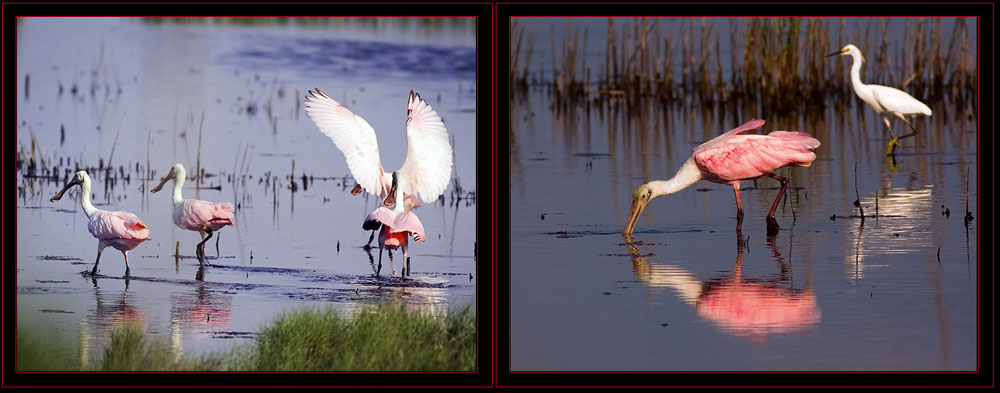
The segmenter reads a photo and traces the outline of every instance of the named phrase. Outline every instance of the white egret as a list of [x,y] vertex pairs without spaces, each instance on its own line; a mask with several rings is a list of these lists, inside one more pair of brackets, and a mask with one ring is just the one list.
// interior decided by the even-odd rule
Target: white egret
[[[920,115],[931,116],[932,112],[929,107],[902,90],[886,86],[864,84],[860,78],[861,67],[864,59],[860,50],[854,44],[848,44],[839,51],[828,55],[826,57],[838,55],[851,56],[853,60],[851,71],[852,84],[855,92],[861,99],[872,107],[877,113],[881,115],[889,131],[891,138],[887,151],[887,155],[892,156],[899,139],[916,135],[916,129],[905,117]],[[911,133],[898,137],[892,136],[890,117],[897,117],[912,129]]]

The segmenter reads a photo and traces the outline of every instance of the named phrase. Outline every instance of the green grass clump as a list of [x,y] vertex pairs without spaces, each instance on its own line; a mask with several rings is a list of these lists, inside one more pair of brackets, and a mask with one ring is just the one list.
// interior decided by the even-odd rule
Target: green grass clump
[[329,307],[323,310],[303,309],[282,315],[261,330],[255,342],[231,350],[194,358],[179,357],[165,341],[150,340],[142,325],[125,325],[113,327],[99,360],[89,365],[55,348],[51,336],[41,340],[24,328],[17,335],[17,369],[23,371],[74,370],[95,371],[399,371],[474,371],[476,362],[476,319],[473,307],[469,305],[453,311],[443,318],[424,311],[406,310],[402,304],[385,304],[374,306],[365,306],[350,318]]
[[165,342],[153,341],[148,341],[142,326],[132,325],[124,325],[112,329],[110,333],[110,343],[104,348],[103,357],[97,366],[97,370],[106,371],[170,371],[187,370],[192,371],[225,370],[225,362],[223,354],[195,359],[178,358]]
[[281,316],[270,326],[262,330],[251,350],[243,356],[239,368],[248,370],[287,371],[345,370],[350,371],[399,371],[434,370],[467,371],[475,369],[475,316],[469,305],[443,319],[422,311],[408,311],[401,305],[381,305],[376,307],[365,307],[350,319],[331,309],[295,311]]

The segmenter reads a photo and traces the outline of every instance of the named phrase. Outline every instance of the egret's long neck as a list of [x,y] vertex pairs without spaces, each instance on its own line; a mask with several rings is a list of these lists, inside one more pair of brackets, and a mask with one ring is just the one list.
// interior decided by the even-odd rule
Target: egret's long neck
[[671,179],[663,181],[652,181],[646,184],[652,189],[652,194],[651,199],[661,196],[675,193],[697,182],[702,179],[701,171],[694,162],[693,158],[689,158]]
[[81,185],[81,204],[84,211],[88,218],[93,216],[99,211],[92,203],[90,198],[91,192],[91,183],[88,177]]
[[866,97],[868,93],[868,86],[862,82],[860,76],[862,64],[864,60],[862,55],[859,53],[852,53],[853,62],[851,72],[852,85],[856,93],[857,94],[862,97]]
[[182,187],[187,173],[181,172],[177,173],[174,179],[173,202],[175,205],[183,203],[182,192]]

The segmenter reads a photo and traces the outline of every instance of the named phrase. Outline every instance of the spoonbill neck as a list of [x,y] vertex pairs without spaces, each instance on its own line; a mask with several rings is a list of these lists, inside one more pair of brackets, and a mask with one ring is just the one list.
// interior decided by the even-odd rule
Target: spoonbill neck
[[179,174],[174,177],[174,187],[172,195],[174,205],[177,205],[183,203],[182,192],[182,188],[185,178],[184,180],[185,175]]
[[651,199],[661,196],[675,193],[701,180],[702,178],[701,172],[692,158],[687,160],[678,171],[672,179],[657,181],[652,181],[646,184],[650,187],[652,193]]
[[393,211],[395,217],[405,212],[405,206],[404,194],[401,187],[397,186],[395,194],[395,205]]
[[84,211],[88,218],[93,216],[100,211],[92,204],[90,197],[91,193],[91,182],[89,177],[85,177],[84,181],[81,185],[81,204]]

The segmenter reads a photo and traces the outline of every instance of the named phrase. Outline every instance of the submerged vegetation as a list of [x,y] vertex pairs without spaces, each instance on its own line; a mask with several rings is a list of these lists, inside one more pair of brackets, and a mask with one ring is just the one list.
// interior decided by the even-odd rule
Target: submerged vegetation
[[408,310],[401,304],[383,304],[364,307],[350,318],[331,308],[320,310],[302,309],[279,316],[273,323],[261,329],[254,342],[229,351],[196,358],[181,357],[173,351],[170,345],[148,336],[141,325],[125,324],[111,329],[108,342],[96,363],[79,366],[70,355],[63,355],[44,344],[22,328],[17,335],[17,368],[21,371],[52,370],[114,371],[337,371],[345,370],[384,371],[473,371],[476,366],[476,314],[471,304],[453,311],[442,317],[421,310]]
[[[564,31],[558,37],[554,28],[550,30],[551,52],[535,54],[535,35],[525,36],[524,28],[515,17],[511,23],[510,83],[514,92],[522,92],[530,85],[550,87],[557,100],[647,98],[669,101],[694,98],[701,103],[716,103],[744,99],[763,101],[764,106],[791,109],[803,104],[821,102],[829,95],[851,96],[848,61],[824,57],[852,42],[866,55],[866,82],[900,87],[917,96],[933,99],[948,95],[953,101],[975,100],[978,71],[974,43],[969,41],[970,27],[966,18],[957,18],[949,40],[943,38],[942,18],[904,18],[903,44],[894,46],[895,53],[891,53],[887,37],[890,18],[869,18],[862,29],[845,32],[845,18],[729,18],[729,54],[721,53],[719,25],[704,18],[687,18],[673,30],[654,18],[631,18],[620,24],[608,17],[604,59],[597,64],[588,64],[586,54],[588,31],[579,29],[573,27],[573,19],[567,19]],[[532,58],[537,59],[537,70],[532,70]],[[724,59],[728,59],[728,72],[724,71]]]

